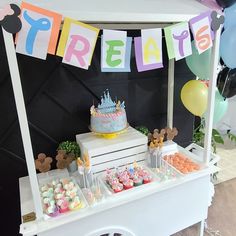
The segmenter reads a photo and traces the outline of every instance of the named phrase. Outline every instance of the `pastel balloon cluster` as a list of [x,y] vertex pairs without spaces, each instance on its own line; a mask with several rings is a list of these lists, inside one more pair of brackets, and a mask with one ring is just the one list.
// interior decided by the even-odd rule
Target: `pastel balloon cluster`
[[231,6],[226,8],[224,12],[225,13],[225,17],[224,30],[221,36],[220,50],[220,54],[225,64],[228,68],[232,69],[236,68],[236,59],[235,55],[236,47],[236,3]]
[[181,91],[181,99],[184,105],[193,115],[197,116],[202,117],[205,112],[207,108],[208,88],[206,85],[199,80],[190,80],[184,85]]
[[197,49],[196,48],[194,41],[193,40],[191,44],[192,46],[192,54],[189,56],[185,58],[186,62],[187,65],[192,72],[194,74],[202,80],[208,80],[209,78],[210,69],[211,53],[211,48],[200,54],[199,54]]
[[236,59],[235,55],[236,47],[236,0],[232,1],[228,1],[231,3],[227,5],[224,11],[225,16],[224,29],[224,30],[221,36],[220,51],[220,55],[226,67],[224,67],[222,71],[219,74],[217,80],[217,85],[220,93],[224,98],[228,98],[232,97],[236,95]]
[[[217,87],[215,97],[214,118],[213,123],[215,124],[219,122],[222,118],[226,112],[228,108],[228,102],[226,98],[229,98],[236,95],[236,58],[235,54],[236,48],[236,0],[206,0],[202,1],[210,4],[210,3],[214,2],[224,9],[225,22],[224,23],[224,30],[221,36],[220,51],[220,55],[223,61],[226,66],[219,74],[217,80]],[[201,83],[201,81],[197,81],[191,80],[184,85],[181,91],[181,99],[183,103],[187,110],[191,112],[193,115],[201,117],[205,116],[206,111],[207,107],[208,88]],[[192,43],[192,55],[186,58],[186,63],[191,71],[201,80],[208,80],[210,76],[211,49],[208,50],[201,54],[199,54],[193,42]]]
[[[189,80],[183,87],[181,91],[181,99],[183,103],[187,110],[191,112],[193,115],[201,117],[205,116],[208,102],[207,103],[208,95],[208,88],[205,83],[199,80]],[[216,87],[215,96],[215,101],[214,110],[213,123],[216,124],[222,119],[228,108],[228,100],[223,97],[220,93],[218,89]]]

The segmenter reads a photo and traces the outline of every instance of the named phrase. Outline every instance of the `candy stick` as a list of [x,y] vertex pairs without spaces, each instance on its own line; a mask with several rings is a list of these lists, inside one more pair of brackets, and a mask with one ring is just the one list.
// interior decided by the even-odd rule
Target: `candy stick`
[[85,175],[86,188],[89,188],[89,183],[86,172]]
[[96,177],[94,173],[93,172],[92,178],[94,187],[95,185],[96,187]]
[[97,189],[99,193],[100,195],[101,193],[100,184],[97,178],[96,177],[96,181]]
[[84,188],[86,188],[86,187],[85,174],[83,170],[82,177],[83,175]]
[[165,176],[167,172],[167,168],[168,158],[167,156],[167,161],[165,163]]
[[95,179],[97,180],[97,184],[99,191],[100,192],[101,192],[101,188],[100,183],[98,180],[99,179]]

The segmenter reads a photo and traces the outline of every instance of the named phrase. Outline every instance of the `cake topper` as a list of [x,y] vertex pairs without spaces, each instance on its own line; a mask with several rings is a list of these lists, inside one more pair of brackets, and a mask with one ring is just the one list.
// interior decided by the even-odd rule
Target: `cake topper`
[[120,110],[125,108],[125,104],[123,100],[122,104],[120,100],[118,100],[118,102],[116,97],[116,102],[112,100],[108,89],[107,88],[105,92],[104,90],[103,96],[101,96],[101,101],[97,108],[96,109],[94,105],[91,106],[90,111],[91,115],[94,116],[98,113],[105,114],[109,113],[113,113]]

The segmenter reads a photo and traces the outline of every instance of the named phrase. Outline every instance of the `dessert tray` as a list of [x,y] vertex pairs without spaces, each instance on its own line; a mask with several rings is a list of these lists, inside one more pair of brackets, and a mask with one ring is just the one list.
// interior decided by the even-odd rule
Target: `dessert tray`
[[156,175],[147,167],[143,165],[140,165],[136,167],[132,168],[131,165],[129,166],[125,166],[113,169],[112,170],[110,169],[105,172],[100,174],[98,177],[102,184],[106,189],[109,195],[118,194],[122,194],[128,191],[134,191],[137,189],[145,188],[148,185],[158,181],[157,180]]
[[80,188],[73,177],[66,177],[50,179],[41,181],[39,186],[40,188],[41,197],[45,219],[49,219],[57,216],[70,214],[72,212],[87,208],[88,204]]

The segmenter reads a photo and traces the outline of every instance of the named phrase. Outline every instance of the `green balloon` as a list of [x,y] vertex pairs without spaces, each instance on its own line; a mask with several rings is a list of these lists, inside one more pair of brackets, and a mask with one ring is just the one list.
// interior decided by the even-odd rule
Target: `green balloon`
[[223,97],[219,92],[217,88],[217,90],[215,95],[215,99],[214,114],[213,123],[216,124],[222,119],[228,108],[228,100]]
[[195,44],[193,40],[192,42],[192,55],[186,57],[186,62],[190,70],[198,77],[202,80],[208,80],[209,78],[210,69],[211,55],[211,48],[204,52],[200,54],[198,52],[195,46]]

